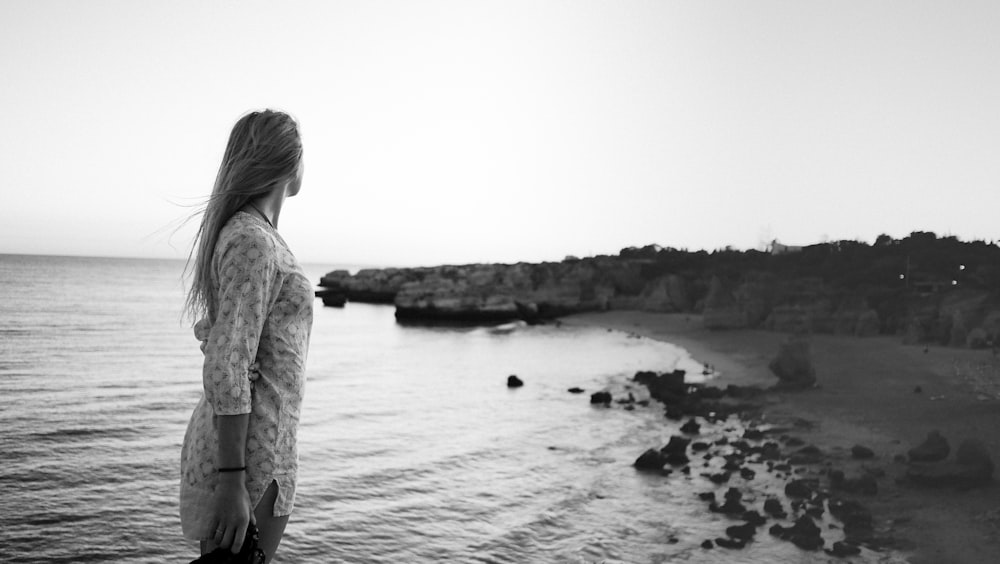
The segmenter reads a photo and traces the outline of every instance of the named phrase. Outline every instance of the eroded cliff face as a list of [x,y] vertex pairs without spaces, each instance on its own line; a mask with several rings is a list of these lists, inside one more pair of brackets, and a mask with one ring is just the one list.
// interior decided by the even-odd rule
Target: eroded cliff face
[[994,295],[984,291],[955,289],[944,293],[910,297],[907,304],[905,324],[901,331],[904,341],[909,344],[929,343],[959,347],[980,348],[988,348],[1000,344],[1000,305]]
[[532,322],[580,312],[605,310],[611,308],[671,312],[689,311],[691,306],[686,280],[676,275],[664,275],[645,282],[635,266],[619,261],[597,258],[554,263],[480,264],[407,269],[363,270],[352,276],[345,271],[334,271],[321,278],[321,285],[329,291],[341,291],[351,301],[395,304],[398,318],[411,320],[492,321],[522,319]]
[[980,348],[1000,343],[1000,299],[987,291],[959,289],[930,294],[918,294],[900,289],[869,288],[854,293],[834,288],[818,277],[783,278],[768,272],[750,271],[736,277],[702,273],[666,273],[646,270],[650,262],[616,257],[599,257],[548,263],[482,264],[414,268],[364,269],[351,276],[347,271],[333,271],[320,280],[326,292],[340,292],[351,301],[395,304],[398,319],[422,321],[501,322],[519,319],[534,322],[585,311],[625,309],[655,312],[702,312],[705,327],[716,330],[759,328],[795,334],[828,333],[865,337],[882,334],[899,335],[906,343],[927,343]]

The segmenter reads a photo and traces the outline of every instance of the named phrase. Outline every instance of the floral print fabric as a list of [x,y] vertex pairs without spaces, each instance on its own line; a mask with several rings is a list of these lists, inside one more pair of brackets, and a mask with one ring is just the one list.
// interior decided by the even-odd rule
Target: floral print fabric
[[246,443],[247,489],[255,507],[272,481],[279,485],[274,510],[276,516],[290,514],[294,501],[298,459],[296,441],[305,376],[305,366],[312,320],[313,289],[310,283],[280,235],[261,217],[238,211],[222,228],[212,259],[213,283],[208,315],[194,326],[195,337],[202,341],[204,393],[190,419],[182,449],[180,507],[183,534],[190,539],[212,538],[211,517],[213,493],[218,481],[216,458],[218,447],[216,416],[250,413]]

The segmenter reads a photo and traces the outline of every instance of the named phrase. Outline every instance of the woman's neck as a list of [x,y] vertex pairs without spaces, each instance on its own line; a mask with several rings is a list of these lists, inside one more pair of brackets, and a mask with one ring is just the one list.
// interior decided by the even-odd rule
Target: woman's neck
[[280,190],[275,190],[265,195],[254,199],[249,202],[253,209],[264,215],[264,217],[276,230],[278,226],[278,222],[281,210],[285,197],[283,188]]

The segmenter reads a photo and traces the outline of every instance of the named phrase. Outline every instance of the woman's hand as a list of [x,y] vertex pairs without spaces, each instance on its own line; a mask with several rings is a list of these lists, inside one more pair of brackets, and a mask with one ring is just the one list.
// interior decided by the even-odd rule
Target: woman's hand
[[216,490],[214,504],[216,527],[214,541],[220,548],[229,549],[234,554],[239,553],[243,544],[248,526],[254,520],[249,494],[245,485],[245,472],[219,473],[220,480]]

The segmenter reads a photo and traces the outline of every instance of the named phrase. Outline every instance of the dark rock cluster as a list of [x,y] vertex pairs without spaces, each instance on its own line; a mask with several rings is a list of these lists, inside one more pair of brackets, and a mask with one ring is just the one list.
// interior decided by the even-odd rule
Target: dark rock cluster
[[[770,535],[808,551],[824,550],[829,555],[843,557],[859,554],[862,545],[876,550],[888,541],[876,538],[871,512],[853,496],[877,495],[877,480],[871,473],[849,478],[843,471],[829,469],[831,457],[820,449],[788,434],[785,429],[762,426],[753,423],[758,412],[754,404],[740,403],[743,398],[760,394],[743,389],[729,390],[685,384],[675,373],[639,372],[633,379],[647,386],[664,403],[667,414],[680,414],[677,433],[670,436],[666,444],[648,449],[634,461],[637,470],[668,476],[676,472],[702,476],[710,486],[725,490],[701,492],[699,497],[711,512],[727,516],[737,522],[725,528],[724,535],[704,540],[702,547],[736,549],[746,547],[764,527]],[[754,481],[761,471],[785,482],[782,491],[762,495],[754,493]],[[839,522],[835,538],[829,538],[819,526],[825,514]],[[862,445],[855,445],[854,451],[866,458],[875,453]],[[705,466],[705,471],[695,472],[694,466]],[[736,424],[730,415],[739,415]]]
[[[752,542],[762,527],[773,537],[789,542],[804,551],[823,551],[828,555],[845,558],[859,554],[863,547],[876,551],[893,544],[893,539],[877,531],[872,513],[863,501],[879,494],[879,480],[888,474],[884,468],[867,464],[881,456],[866,445],[855,444],[849,448],[833,447],[833,455],[789,433],[810,430],[814,423],[796,418],[788,419],[786,428],[762,424],[761,395],[767,392],[757,388],[731,386],[723,388],[685,382],[683,370],[665,372],[637,371],[632,382],[647,387],[652,398],[662,403],[665,418],[677,422],[666,443],[646,449],[634,462],[635,469],[668,477],[676,473],[703,478],[708,486],[716,490],[698,493],[708,510],[739,522],[726,526],[724,535],[704,540],[700,545],[706,549],[720,548],[739,549]],[[973,439],[962,441],[950,461],[951,445],[938,431],[931,431],[924,441],[903,454],[884,455],[897,465],[897,483],[914,486],[972,488],[991,483],[995,465],[985,444]],[[614,403],[625,404],[627,409],[639,404],[631,393],[616,402],[608,391],[592,393],[591,404],[610,406]],[[771,491],[775,478],[783,483],[779,491]],[[847,471],[833,467],[839,461],[849,464]],[[759,484],[762,472],[769,477]],[[828,522],[831,533],[823,529]]]
[[987,448],[982,442],[976,439],[967,439],[961,443],[956,451],[954,461],[947,461],[950,450],[949,442],[936,430],[930,432],[922,443],[908,451],[909,463],[905,479],[910,483],[920,486],[937,487],[952,487],[967,489],[983,486],[992,483],[994,464]]

